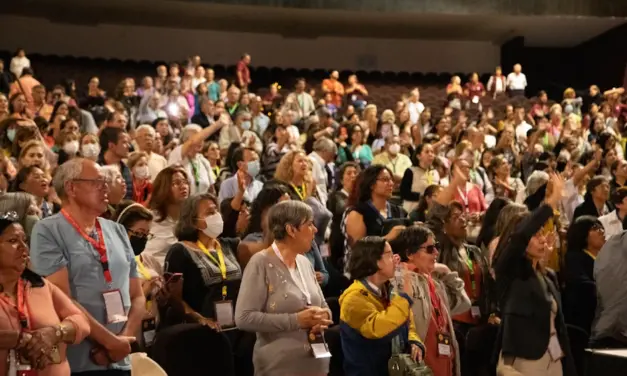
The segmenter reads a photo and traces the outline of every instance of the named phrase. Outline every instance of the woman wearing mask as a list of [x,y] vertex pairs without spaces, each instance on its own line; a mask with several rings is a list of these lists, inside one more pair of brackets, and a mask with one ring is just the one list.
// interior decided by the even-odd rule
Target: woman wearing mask
[[127,164],[132,173],[133,179],[133,201],[134,201],[143,205],[149,198],[152,193],[153,186],[150,180],[151,179],[148,163],[148,155],[144,152],[134,152],[129,156]]
[[425,226],[413,226],[402,231],[398,238],[392,242],[393,250],[398,253],[403,261],[401,275],[409,274],[409,278],[400,278],[392,282],[398,290],[407,294],[414,302],[412,309],[416,332],[423,341],[426,349],[425,360],[426,365],[437,375],[452,375],[461,376],[460,353],[452,321],[452,316],[465,312],[472,306],[464,288],[464,283],[455,272],[451,272],[447,266],[436,262],[439,254],[434,234]]
[[424,143],[417,146],[415,152],[412,156],[412,166],[406,170],[401,181],[400,188],[400,194],[403,201],[403,208],[409,213],[413,211],[418,205],[421,197],[428,186],[439,183],[440,177],[438,173],[433,167],[433,162],[435,158],[435,152],[431,144]]
[[253,362],[256,376],[275,375],[321,376],[327,374],[329,367],[328,356],[316,357],[316,349],[311,346],[312,340],[322,342],[322,335],[331,322],[331,315],[321,290],[316,281],[312,264],[302,255],[310,249],[316,229],[313,223],[313,214],[309,206],[297,201],[290,200],[276,204],[270,210],[268,216],[268,228],[274,240],[271,247],[255,254],[247,265],[236,307],[235,320],[240,329],[257,333]]
[[[142,254],[148,239],[153,235],[149,233],[153,217],[151,212],[140,204],[126,201],[119,205],[120,212],[116,222],[121,224],[126,229],[135,257],[137,265],[137,271],[142,281],[142,288],[146,301],[146,309],[147,315],[143,320],[145,325],[142,325],[142,332],[137,334],[138,341],[141,345],[142,349],[149,347],[152,343],[154,338],[154,332],[156,325],[157,308],[154,302],[157,292],[162,287],[161,270],[158,264],[148,255]],[[147,323],[148,326],[144,328]]]
[[93,134],[88,133],[83,135],[80,141],[81,146],[80,151],[82,157],[96,162],[100,153],[100,149],[98,136]]
[[[400,343],[398,351],[410,353],[414,361],[422,360],[425,353],[425,347],[416,332],[411,308],[414,300],[404,292],[394,293],[390,281],[394,276],[395,265],[399,262],[394,256],[390,245],[385,239],[377,236],[368,236],[356,242],[348,264],[351,278],[355,282],[340,296],[340,330],[344,360],[345,376],[376,376],[388,374],[388,361],[392,353],[393,340],[398,339]],[[409,281],[409,274],[405,273],[405,278]]]
[[7,359],[0,364],[0,374],[11,375],[70,376],[71,371],[66,355],[67,345],[77,344],[89,335],[90,329],[89,324],[85,316],[61,290],[27,268],[29,250],[23,228],[18,222],[16,213],[0,214],[0,274],[2,278],[0,283],[3,293],[0,303],[0,332],[2,332],[2,343],[0,343],[0,358]]
[[190,188],[188,179],[185,171],[179,167],[170,166],[161,171],[157,176],[153,183],[153,193],[147,204],[148,208],[152,211],[154,218],[150,232],[155,236],[147,242],[145,250],[146,254],[154,257],[162,270],[163,268],[166,255],[171,246],[177,242],[174,232],[175,225],[179,219],[181,204],[189,195]]
[[558,288],[546,274],[543,264],[547,251],[547,238],[543,230],[545,223],[551,219],[558,208],[564,186],[563,178],[553,174],[550,180],[545,202],[521,223],[503,246],[502,251],[494,263],[497,293],[500,298],[499,304],[503,312],[502,330],[499,334],[500,354],[496,373],[503,374],[515,373],[527,376],[577,375],[570,351],[566,326],[563,319]]
[[59,144],[61,147],[58,153],[58,157],[57,164],[60,165],[73,158],[76,157],[79,151],[79,133],[70,131],[65,129],[59,133]]

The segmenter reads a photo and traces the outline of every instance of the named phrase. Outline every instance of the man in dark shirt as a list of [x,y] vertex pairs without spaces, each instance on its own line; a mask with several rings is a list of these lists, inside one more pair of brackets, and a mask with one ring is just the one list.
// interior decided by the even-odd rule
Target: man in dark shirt
[[109,165],[115,165],[119,167],[126,184],[126,193],[124,197],[126,199],[132,199],[134,190],[132,173],[130,169],[123,160],[128,157],[130,145],[130,137],[123,129],[110,127],[107,127],[102,130],[100,137],[100,141],[101,153],[98,159],[98,163],[102,166]]
[[3,60],[0,60],[0,93],[5,93],[3,94],[8,95],[10,91],[10,87],[12,82],[13,82],[13,77],[11,73],[4,70],[4,64]]

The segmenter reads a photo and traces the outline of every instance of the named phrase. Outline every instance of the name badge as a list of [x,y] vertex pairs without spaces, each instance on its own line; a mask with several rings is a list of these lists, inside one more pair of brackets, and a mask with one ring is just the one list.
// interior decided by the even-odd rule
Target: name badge
[[353,95],[352,94],[351,99],[353,102],[357,100],[357,95]]
[[121,293],[119,289],[112,290],[103,292],[103,296],[107,318],[107,323],[109,324],[125,322],[128,320],[124,307],[122,298]]
[[550,339],[548,348],[549,354],[553,362],[557,361],[563,357],[563,353],[557,335],[552,335]]
[[450,357],[451,355],[451,340],[449,335],[447,334],[440,333],[437,335],[438,351],[438,355],[444,357]]
[[330,352],[323,333],[312,333],[310,332],[308,336],[308,341],[311,348],[312,354],[316,359],[320,359],[329,358],[332,356]]
[[149,318],[142,321],[142,335],[144,342],[145,346],[150,347],[153,343],[155,338],[156,332],[156,318]]
[[472,306],[471,309],[471,316],[475,319],[479,318],[481,317],[481,313],[480,308],[479,306]]
[[216,320],[221,328],[225,328],[234,327],[235,325],[234,317],[234,313],[232,301],[228,300],[223,301],[215,302],[215,312]]

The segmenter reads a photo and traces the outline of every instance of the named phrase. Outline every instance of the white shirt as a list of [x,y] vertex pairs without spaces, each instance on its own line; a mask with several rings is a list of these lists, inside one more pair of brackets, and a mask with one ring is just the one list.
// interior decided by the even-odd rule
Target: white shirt
[[193,92],[196,93],[197,91],[197,86],[201,84],[206,82],[206,78],[202,77],[198,78],[194,77],[192,80],[192,84],[191,82]]
[[168,164],[166,159],[162,156],[156,153],[152,152],[149,157],[148,162],[148,166],[150,174],[150,181],[153,182],[160,171],[166,168]]
[[577,188],[574,184],[573,180],[569,178],[564,185],[565,195],[561,202],[561,210],[560,208],[561,215],[560,215],[562,224],[567,225],[571,223],[573,218],[575,209],[584,201],[583,197],[579,193]]
[[532,130],[532,126],[523,120],[520,124],[517,125],[515,130],[516,138],[517,142],[520,143],[527,139],[527,133],[531,128]]
[[12,58],[10,65],[10,70],[17,78],[21,77],[23,69],[28,67],[29,69],[30,67],[30,60],[26,57],[17,57],[17,56]]
[[527,82],[525,74],[521,73],[517,74],[513,72],[508,75],[507,80],[507,85],[510,90],[523,90],[527,87]]
[[491,88],[493,84],[494,86],[494,92],[497,93],[501,93],[503,92],[507,89],[504,85],[504,81],[500,78],[501,77],[500,75],[498,79],[496,76],[491,76],[488,82],[487,88]]
[[166,256],[171,246],[175,244],[178,240],[174,234],[174,228],[177,222],[169,217],[160,222],[156,221],[160,218],[159,214],[153,211],[154,219],[151,224],[150,233],[155,236],[147,242],[143,254],[150,256],[158,263],[162,271],[164,268],[164,264]]
[[604,228],[605,232],[605,239],[607,240],[614,235],[619,234],[623,231],[622,222],[619,218],[616,210],[611,212],[598,218]]
[[419,119],[420,114],[422,113],[425,107],[424,104],[419,101],[414,103],[414,102],[409,101],[407,105],[408,110],[410,119],[410,122],[412,125],[417,123]]
[[237,126],[233,125],[228,125],[221,129],[218,142],[220,149],[224,150],[229,148],[232,143],[241,143],[245,145],[243,146],[249,147],[249,143],[248,143],[251,138],[255,138],[253,149],[260,155],[263,150],[263,145],[259,137],[255,132],[248,130],[241,132]]
[[322,205],[326,207],[328,196],[328,178],[325,167],[327,163],[314,151],[308,155],[309,159],[313,162],[312,172],[312,176],[316,184]]
[[[190,196],[199,193],[206,193],[214,182],[211,177],[210,171],[211,167],[208,161],[201,154],[197,153],[191,161],[187,157],[183,158],[182,153],[182,149],[183,145],[180,145],[173,149],[169,156],[168,164],[173,165],[180,164],[185,170],[188,176],[188,180],[190,185]],[[197,177],[194,173],[194,166],[197,168]]]

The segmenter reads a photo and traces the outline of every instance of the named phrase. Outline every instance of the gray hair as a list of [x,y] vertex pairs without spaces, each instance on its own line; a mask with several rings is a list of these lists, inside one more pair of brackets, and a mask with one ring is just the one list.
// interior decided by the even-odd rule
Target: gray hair
[[509,203],[504,207],[498,215],[494,230],[494,236],[502,236],[505,229],[515,216],[523,213],[528,212],[528,208],[524,205],[519,204],[515,203]]
[[545,171],[535,170],[529,177],[527,182],[526,189],[527,197],[533,194],[543,185],[549,182],[549,175]]
[[290,225],[294,227],[299,227],[308,221],[313,221],[313,211],[308,205],[300,201],[292,200],[288,200],[279,203],[271,207],[268,213],[268,229],[272,234],[274,239],[279,240],[284,240],[287,236],[287,231],[286,227]]
[[138,133],[145,130],[146,131],[151,135],[154,136],[156,135],[156,131],[151,125],[147,124],[142,124],[136,128],[136,133]]
[[191,130],[192,131],[198,132],[202,131],[202,127],[198,124],[190,123],[183,127],[182,129],[180,138],[182,143],[186,142],[190,137]]
[[119,167],[115,165],[108,165],[100,167],[101,173],[102,171],[109,185],[110,184],[118,177],[122,177],[122,174]]
[[81,158],[74,158],[59,166],[56,171],[53,180],[53,186],[57,194],[61,198],[67,198],[65,190],[65,183],[79,178],[82,172],[85,159]]
[[217,199],[211,194],[205,193],[203,194],[198,194],[190,196],[186,199],[185,199],[181,205],[179,219],[174,229],[174,234],[179,241],[190,241],[194,242],[198,240],[198,232],[199,230],[196,224],[198,216],[198,208],[202,200],[211,200],[217,204]]
[[8,193],[4,193],[0,195],[0,213],[15,212],[17,213],[19,222],[23,227],[25,224],[25,220],[29,209],[33,201],[33,197],[31,194],[24,192],[10,192]]
[[314,151],[337,153],[337,147],[335,143],[330,139],[326,137],[322,137],[315,141],[313,145],[313,149]]

